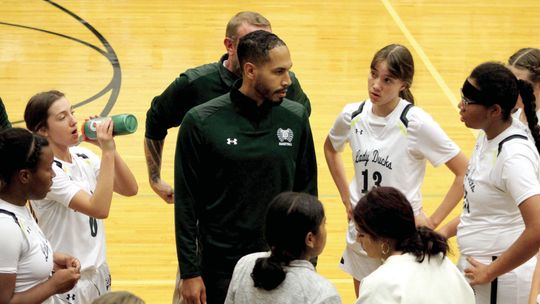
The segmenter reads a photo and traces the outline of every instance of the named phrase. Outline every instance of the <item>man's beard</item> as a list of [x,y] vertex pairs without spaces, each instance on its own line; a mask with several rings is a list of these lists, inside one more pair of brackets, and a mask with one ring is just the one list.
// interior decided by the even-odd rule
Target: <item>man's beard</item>
[[272,98],[275,92],[276,94],[278,90],[274,91],[272,91],[265,86],[264,85],[262,82],[258,81],[256,81],[255,86],[255,90],[259,95],[263,97],[264,100],[268,100],[272,102],[281,102],[283,99],[283,97],[279,97],[276,101]]

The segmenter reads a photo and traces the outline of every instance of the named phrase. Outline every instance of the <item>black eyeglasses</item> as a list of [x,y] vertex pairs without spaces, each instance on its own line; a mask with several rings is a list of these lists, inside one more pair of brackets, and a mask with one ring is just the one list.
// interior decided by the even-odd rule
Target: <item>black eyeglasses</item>
[[470,99],[465,96],[464,97],[463,91],[463,89],[461,93],[461,97],[462,103],[466,106],[468,106],[470,104],[480,104],[480,103]]

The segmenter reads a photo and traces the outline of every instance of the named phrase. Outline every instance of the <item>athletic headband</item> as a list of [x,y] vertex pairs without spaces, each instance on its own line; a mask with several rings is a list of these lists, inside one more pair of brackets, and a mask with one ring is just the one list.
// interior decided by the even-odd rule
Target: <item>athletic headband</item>
[[466,99],[468,104],[479,104],[488,106],[493,105],[493,103],[488,96],[481,91],[479,90],[475,87],[466,79],[461,90],[462,92],[463,97]]

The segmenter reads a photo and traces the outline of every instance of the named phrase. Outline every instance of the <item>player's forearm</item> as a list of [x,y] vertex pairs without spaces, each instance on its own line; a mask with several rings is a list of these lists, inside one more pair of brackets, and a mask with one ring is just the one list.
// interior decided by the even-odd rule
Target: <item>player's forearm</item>
[[456,176],[452,184],[442,202],[431,216],[431,220],[435,227],[439,226],[441,222],[445,219],[456,206],[460,201],[463,197],[463,176]]
[[457,235],[457,227],[460,222],[460,218],[461,217],[457,216],[444,225],[441,229],[437,231],[439,233],[448,239]]
[[529,227],[525,229],[519,238],[514,242],[510,248],[506,251],[488,267],[490,277],[495,278],[514,269],[527,261],[537,253],[539,248],[538,235],[538,230],[534,230]]
[[114,179],[114,191],[122,195],[127,196],[132,196],[137,194],[138,190],[138,185],[136,180],[133,174],[127,165],[121,157],[117,151],[114,157],[115,168]]
[[442,222],[455,207],[463,197],[464,193],[463,184],[468,165],[468,161],[467,157],[462,153],[464,152],[460,152],[445,164],[448,168],[455,176],[454,180],[442,202],[437,209],[433,214],[430,219],[432,224],[436,227]]
[[350,204],[350,196],[349,189],[344,166],[341,156],[340,152],[335,151],[329,139],[327,138],[324,145],[324,152],[326,161],[330,172],[334,182],[340,194],[341,199],[344,204]]
[[94,192],[91,197],[91,204],[97,206],[98,213],[95,217],[100,219],[107,218],[109,213],[112,200],[114,184],[114,175],[115,167],[114,156],[116,152],[114,150],[110,151],[103,151],[102,155],[99,175],[98,175]]

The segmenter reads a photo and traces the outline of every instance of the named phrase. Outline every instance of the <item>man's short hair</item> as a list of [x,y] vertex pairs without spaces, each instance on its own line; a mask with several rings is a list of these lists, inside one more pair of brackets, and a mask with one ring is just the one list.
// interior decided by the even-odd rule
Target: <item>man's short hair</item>
[[262,30],[257,30],[242,37],[239,42],[237,49],[237,54],[241,69],[243,72],[243,66],[247,61],[256,65],[260,65],[269,61],[269,51],[277,47],[287,45],[278,36],[270,32]]
[[237,37],[238,28],[244,23],[256,26],[262,28],[267,28],[271,29],[271,25],[269,21],[265,17],[258,13],[249,11],[244,11],[236,14],[228,23],[226,29],[226,36],[234,41]]

